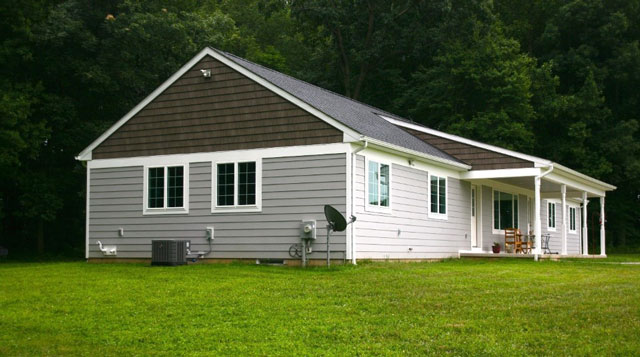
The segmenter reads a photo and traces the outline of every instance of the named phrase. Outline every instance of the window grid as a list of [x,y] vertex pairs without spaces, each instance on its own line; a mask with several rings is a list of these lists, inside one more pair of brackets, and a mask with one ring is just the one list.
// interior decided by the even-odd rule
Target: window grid
[[150,168],[148,172],[148,208],[164,208],[164,167],[158,168]]
[[222,164],[217,164],[217,206],[232,206],[235,204],[234,199],[234,191],[235,187],[234,186],[235,168],[233,163],[226,163]]
[[555,215],[556,208],[556,204],[552,202],[548,202],[548,228],[556,228],[556,219]]
[[256,166],[255,162],[244,162],[238,164],[238,205],[254,205],[256,201]]
[[576,208],[574,207],[569,207],[569,230],[572,231],[576,231]]
[[437,214],[446,214],[446,178],[432,175],[430,178],[430,212]]
[[176,167],[168,167],[167,170],[168,183],[167,186],[167,206],[172,208],[177,207],[183,207],[184,178],[184,169],[181,165]]
[[390,207],[390,165],[378,163],[373,161],[369,161],[368,172],[368,201],[369,205],[384,207]]

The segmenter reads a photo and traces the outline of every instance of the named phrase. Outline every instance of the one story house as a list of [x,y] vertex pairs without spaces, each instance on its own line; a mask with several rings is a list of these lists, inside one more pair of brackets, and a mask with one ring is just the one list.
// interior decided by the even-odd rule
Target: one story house
[[[357,221],[344,232],[332,235],[331,259],[355,262],[359,259],[429,259],[490,252],[494,242],[504,242],[504,228],[516,227],[537,237],[533,253],[542,254],[540,236],[550,234],[549,249],[563,255],[588,255],[586,221],[589,199],[600,198],[602,218],[606,193],[616,187],[551,161],[441,132],[256,64],[217,49],[205,48],[77,156],[87,167],[86,259],[149,259],[152,239],[187,239],[195,250],[208,251],[204,259],[278,259],[294,263],[290,248],[300,243],[301,221],[316,220],[317,235],[309,259],[326,259],[324,204],[331,204],[346,216],[356,215]],[[605,255],[605,219],[600,220],[600,255]],[[97,242],[118,250],[116,255],[105,256]]]

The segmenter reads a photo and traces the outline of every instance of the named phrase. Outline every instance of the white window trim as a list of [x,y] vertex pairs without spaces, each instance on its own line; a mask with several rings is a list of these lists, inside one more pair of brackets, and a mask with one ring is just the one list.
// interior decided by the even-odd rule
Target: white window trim
[[[144,165],[143,168],[144,171],[143,176],[143,215],[174,214],[188,214],[189,210],[189,164],[167,164],[163,165]],[[150,168],[164,168],[164,208],[148,208],[148,174]],[[168,167],[183,167],[183,207],[166,207],[168,200],[167,194],[168,176],[167,178],[168,171]]]
[[491,220],[492,234],[502,234],[506,233],[504,229],[495,229],[495,210],[494,205],[495,195],[495,191],[501,192],[513,195],[517,197],[518,213],[517,221],[518,221],[517,227],[514,228],[520,229],[521,224],[520,215],[520,194],[509,190],[505,190],[501,188],[495,189],[497,188],[492,187],[491,202],[491,213],[492,211]]
[[[448,220],[449,207],[448,202],[449,196],[448,177],[443,175],[433,174],[430,171],[427,177],[427,186],[428,190],[427,195],[427,207],[428,217],[433,219]],[[431,212],[431,180],[432,176],[440,178],[444,178],[445,182],[445,212],[444,214],[437,212]]]
[[[556,232],[557,230],[557,207],[558,203],[556,201],[548,200],[546,205],[547,209],[547,230],[551,232]],[[552,203],[554,206],[554,215],[553,219],[554,225],[552,228],[549,224],[549,220],[550,216],[549,208]]]
[[[578,233],[577,229],[578,225],[578,220],[577,220],[579,209],[577,206],[571,205],[567,205],[568,219],[567,218],[568,226],[568,232],[571,234],[576,234]],[[574,209],[574,215],[575,225],[573,230],[571,229],[571,225],[570,221],[571,217],[571,209]]]
[[[364,199],[365,203],[365,211],[374,212],[380,213],[391,214],[392,210],[393,201],[392,192],[393,181],[392,164],[389,162],[383,161],[376,159],[370,159],[366,156],[365,174],[365,195]],[[389,168],[389,206],[372,205],[369,201],[369,167],[371,161],[372,161],[381,165],[387,165]],[[378,189],[378,194],[380,193],[380,189]]]
[[[256,212],[262,212],[262,158],[246,158],[248,159],[212,161],[211,172],[212,173],[211,180],[211,212],[215,214],[222,213]],[[255,162],[256,166],[256,170],[255,205],[237,205],[238,199],[238,164],[243,162]],[[217,202],[217,164],[230,164],[234,164],[234,206],[218,206]]]

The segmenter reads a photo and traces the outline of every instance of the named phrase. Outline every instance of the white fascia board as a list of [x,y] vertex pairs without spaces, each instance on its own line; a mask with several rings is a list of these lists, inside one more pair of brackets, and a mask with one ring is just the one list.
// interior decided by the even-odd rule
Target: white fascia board
[[501,178],[524,177],[531,177],[539,175],[541,172],[540,168],[518,168],[516,169],[507,169],[485,170],[472,170],[461,174],[461,179],[488,179]]
[[579,180],[574,179],[574,177],[568,177],[558,173],[555,170],[546,176],[545,175],[544,179],[558,184],[565,184],[571,188],[579,190],[585,192],[594,196],[603,197],[606,195],[606,191],[601,187],[595,186],[592,184],[586,183]]
[[579,181],[583,181],[584,183],[597,186],[600,189],[604,191],[611,191],[616,189],[617,187],[613,185],[607,183],[596,179],[557,163],[553,163],[555,170],[553,171],[557,173],[558,169],[562,175]]
[[346,154],[351,152],[351,144],[347,143],[335,143],[333,144],[325,144],[255,149],[183,154],[162,155],[107,159],[97,159],[89,161],[88,165],[91,169],[102,168],[161,165],[183,164],[193,162],[239,161],[248,160],[255,160],[264,158],[290,157],[316,155],[337,154],[342,153]]
[[425,160],[432,163],[449,168],[454,168],[458,171],[463,171],[470,170],[471,166],[431,155],[413,150],[368,137],[362,136],[359,141],[366,141],[371,146],[383,151],[394,153],[401,153],[418,160]]
[[544,166],[549,165],[551,161],[525,154],[513,151],[492,145],[479,142],[451,134],[446,133],[436,130],[411,123],[387,117],[381,115],[382,118],[395,125],[415,130],[429,134],[445,138],[451,140],[478,147],[491,151],[518,158],[540,164]]
[[168,79],[112,126],[80,153],[76,156],[76,160],[83,161],[87,161],[92,160],[92,151],[145,107],[203,58],[208,55],[214,58],[263,86],[306,111],[326,122],[330,125],[340,130],[344,133],[346,142],[357,140],[360,134],[303,101],[276,86],[270,82],[234,62],[222,54],[208,47],[206,47],[184,65]]

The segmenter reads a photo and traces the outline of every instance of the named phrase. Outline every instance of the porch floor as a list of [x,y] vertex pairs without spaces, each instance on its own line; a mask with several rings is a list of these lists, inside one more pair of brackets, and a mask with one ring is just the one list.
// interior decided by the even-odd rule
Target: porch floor
[[[477,252],[465,251],[463,252],[459,252],[459,258],[510,258],[533,259],[535,254],[528,254],[506,253],[502,252],[497,254],[489,252]],[[593,255],[571,254],[567,255],[553,254],[543,254],[539,255],[539,259],[549,259],[553,260],[566,259],[570,258],[573,259],[579,258],[580,259],[602,259],[606,258],[606,255],[604,256],[597,254]]]

